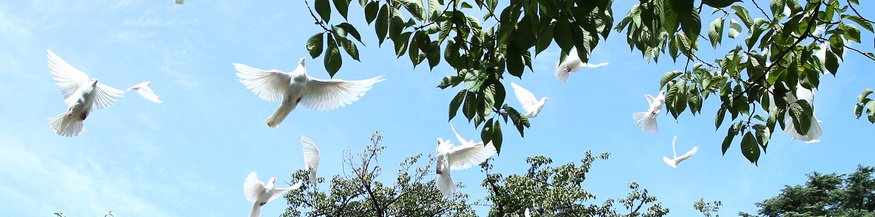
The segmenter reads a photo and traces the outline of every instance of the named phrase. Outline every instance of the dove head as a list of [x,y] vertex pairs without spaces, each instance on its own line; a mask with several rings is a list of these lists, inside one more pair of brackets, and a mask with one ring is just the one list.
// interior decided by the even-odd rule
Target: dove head
[[303,57],[299,59],[298,64],[302,66],[306,65],[305,64],[305,62],[306,58]]
[[89,82],[89,83],[92,87],[96,86],[96,85],[98,81],[98,79],[96,78],[91,78]]

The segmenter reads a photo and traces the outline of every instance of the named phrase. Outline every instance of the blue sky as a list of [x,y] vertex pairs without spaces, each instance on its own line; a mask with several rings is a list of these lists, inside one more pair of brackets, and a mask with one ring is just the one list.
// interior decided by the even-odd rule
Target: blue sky
[[[424,65],[414,69],[406,58],[396,59],[392,50],[378,47],[371,26],[355,22],[367,46],[360,46],[362,62],[356,62],[343,55],[344,64],[337,78],[358,80],[386,74],[386,78],[355,103],[333,111],[319,112],[303,108],[296,109],[278,129],[268,129],[263,122],[279,104],[263,101],[238,82],[231,63],[238,62],[264,69],[293,70],[297,59],[308,55],[304,45],[308,37],[322,30],[314,24],[301,1],[191,0],[180,6],[170,1],[96,0],[85,2],[69,0],[0,2],[0,79],[1,113],[6,115],[0,126],[0,175],[0,210],[11,216],[47,216],[60,211],[71,217],[104,215],[111,210],[116,216],[246,216],[251,206],[242,193],[242,182],[250,171],[256,170],[263,181],[273,176],[283,181],[303,166],[300,135],[307,136],[322,149],[319,177],[341,174],[342,151],[363,149],[376,129],[384,134],[383,181],[392,181],[398,164],[406,156],[435,151],[435,137],[454,138],[447,122],[447,105],[458,89],[442,91],[435,87],[443,76],[455,73],[444,65],[430,72]],[[858,164],[873,165],[871,136],[875,126],[853,116],[853,106],[862,88],[875,88],[872,62],[855,54],[848,54],[836,77],[824,76],[816,96],[817,115],[825,131],[820,143],[808,144],[791,140],[784,132],[774,133],[767,153],[755,167],[740,155],[736,143],[724,157],[719,150],[726,128],[714,131],[713,122],[718,103],[714,97],[703,106],[702,115],[683,114],[677,122],[664,114],[659,119],[659,134],[647,134],[635,127],[630,114],[648,109],[643,94],[656,94],[662,73],[684,67],[665,56],[659,64],[645,62],[637,51],[630,52],[623,35],[615,32],[593,52],[592,62],[611,62],[608,66],[573,73],[568,83],[559,82],[551,73],[560,53],[555,45],[534,59],[534,73],[527,70],[522,79],[507,77],[505,87],[511,80],[550,100],[523,138],[506,126],[503,152],[496,160],[495,170],[504,174],[525,172],[525,157],[537,155],[552,157],[555,163],[578,162],[586,150],[611,153],[611,160],[595,162],[584,187],[599,197],[593,203],[626,196],[628,183],[636,181],[671,210],[670,216],[698,216],[691,204],[699,198],[724,201],[720,214],[733,215],[739,211],[756,212],[754,203],[777,194],[784,184],[800,184],[806,180],[804,174],[814,171],[851,173]],[[78,137],[66,138],[54,134],[45,119],[65,111],[59,88],[55,85],[47,68],[46,49],[51,49],[75,67],[119,90],[149,79],[164,103],[159,106],[131,92],[107,109],[94,111],[85,123],[87,130]],[[671,138],[677,134],[680,153],[698,144],[699,153],[673,170],[662,162],[662,156],[671,154]],[[456,180],[469,185],[460,191],[481,199],[486,192],[478,185],[484,176],[477,168],[453,173]],[[451,122],[465,138],[476,139],[480,133],[461,117]],[[309,59],[308,73],[314,77],[327,78],[321,58]],[[265,204],[263,216],[277,216],[286,208],[283,201]],[[635,1],[615,1],[615,15],[621,18]],[[700,54],[709,60],[722,53],[702,43]],[[872,34],[864,32],[864,44],[853,46],[871,50]],[[350,17],[362,17],[356,2],[351,7]],[[507,95],[509,104],[519,106],[513,95]],[[488,208],[475,207],[482,215]],[[707,25],[714,18],[702,18]],[[871,9],[862,13],[873,17]]]

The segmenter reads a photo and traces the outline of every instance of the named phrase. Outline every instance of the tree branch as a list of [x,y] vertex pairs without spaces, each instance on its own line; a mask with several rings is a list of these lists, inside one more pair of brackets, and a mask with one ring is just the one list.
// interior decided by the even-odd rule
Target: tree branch
[[323,28],[325,32],[332,32],[332,31],[328,29],[320,19],[316,17],[311,8],[309,5],[308,1],[305,0],[304,2],[311,16],[314,19],[315,23],[313,24],[317,24]]

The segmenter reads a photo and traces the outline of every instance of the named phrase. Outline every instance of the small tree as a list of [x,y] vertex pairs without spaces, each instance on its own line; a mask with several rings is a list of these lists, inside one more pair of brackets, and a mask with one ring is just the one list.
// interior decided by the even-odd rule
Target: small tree
[[[847,175],[839,175],[835,173],[823,174],[816,172],[807,175],[809,179],[804,185],[786,186],[782,189],[780,194],[776,196],[754,204],[759,208],[758,214],[762,216],[783,216],[787,217],[798,216],[875,216],[875,179],[872,175],[875,168],[871,167],[858,166],[856,171]],[[755,216],[742,211],[741,216]]]
[[[321,191],[312,185],[308,184],[301,187],[299,192],[293,191],[285,196],[289,205],[283,216],[476,216],[467,202],[468,194],[455,194],[450,197],[443,197],[437,189],[433,180],[425,180],[425,176],[430,172],[435,159],[429,154],[429,160],[427,164],[413,168],[419,161],[421,154],[406,158],[401,162],[397,180],[394,184],[388,185],[375,180],[381,175],[382,170],[379,164],[379,157],[385,146],[381,146],[382,135],[377,131],[370,138],[371,144],[364,150],[354,156],[349,152],[345,152],[344,169],[349,169],[350,174],[334,175],[331,181],[329,190]],[[292,175],[292,180],[307,179],[309,173],[304,170],[299,170]],[[318,178],[316,182],[322,182],[324,178]],[[300,210],[308,210],[305,215]]]
[[[531,216],[664,216],[670,211],[666,208],[662,208],[661,203],[657,202],[656,197],[649,195],[647,189],[640,189],[637,183],[633,182],[628,186],[632,190],[626,198],[614,199],[608,199],[600,205],[588,204],[589,200],[596,199],[596,196],[585,190],[582,185],[593,162],[599,159],[605,160],[610,156],[607,152],[595,157],[588,150],[578,166],[570,162],[564,165],[554,168],[550,166],[552,159],[541,156],[526,158],[526,160],[531,166],[526,173],[521,175],[513,174],[506,177],[498,173],[489,173],[493,166],[487,162],[481,165],[488,175],[481,185],[487,188],[490,194],[484,200],[491,202],[490,216],[523,216],[524,209],[529,208],[535,214]],[[622,204],[628,213],[622,214],[614,208],[615,202]]]

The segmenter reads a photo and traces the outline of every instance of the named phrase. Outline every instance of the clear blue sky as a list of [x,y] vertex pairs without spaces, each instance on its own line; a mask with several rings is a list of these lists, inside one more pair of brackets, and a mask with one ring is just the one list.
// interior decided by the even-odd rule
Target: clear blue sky
[[[263,101],[237,81],[231,62],[239,62],[259,68],[291,71],[297,59],[308,55],[304,45],[307,38],[320,31],[300,1],[188,0],[184,6],[169,1],[97,0],[37,0],[0,2],[0,81],[1,114],[5,115],[0,125],[0,197],[0,210],[8,216],[48,216],[57,211],[72,217],[101,216],[111,210],[117,216],[244,216],[252,206],[242,194],[242,183],[249,171],[256,170],[263,181],[274,175],[283,181],[303,166],[300,138],[304,134],[322,148],[320,178],[340,174],[342,150],[363,150],[372,132],[381,130],[387,148],[380,162],[385,169],[380,181],[393,181],[397,165],[405,156],[435,151],[435,137],[454,138],[447,122],[447,104],[459,88],[444,91],[434,88],[443,76],[456,73],[445,66],[430,72],[423,65],[413,69],[407,58],[395,59],[390,43],[378,48],[371,26],[355,22],[367,46],[360,46],[362,63],[353,61],[343,54],[344,64],[337,78],[362,79],[386,74],[386,78],[357,102],[334,111],[319,112],[303,108],[296,109],[278,129],[268,129],[263,122],[279,104]],[[875,88],[875,74],[871,73],[872,62],[854,54],[848,54],[837,75],[823,77],[816,99],[817,113],[825,132],[820,143],[808,144],[791,140],[783,131],[774,134],[767,152],[756,167],[746,161],[735,144],[724,157],[719,150],[726,129],[713,130],[717,98],[709,100],[698,117],[684,113],[677,122],[665,115],[659,117],[659,134],[645,134],[633,124],[631,113],[648,109],[643,93],[656,94],[658,82],[664,72],[684,68],[664,56],[658,64],[645,62],[637,51],[630,52],[623,35],[615,32],[593,52],[592,62],[611,62],[608,66],[573,73],[568,83],[561,83],[552,74],[559,52],[555,45],[534,59],[534,72],[527,71],[522,80],[508,76],[505,85],[512,81],[551,99],[523,138],[506,126],[503,153],[496,159],[496,171],[507,174],[525,172],[525,157],[539,155],[551,156],[557,165],[580,160],[586,150],[612,153],[610,160],[596,162],[584,186],[600,198],[590,202],[600,204],[606,199],[626,196],[628,183],[636,181],[672,211],[670,216],[696,216],[691,204],[699,198],[723,201],[722,215],[733,215],[739,211],[756,212],[754,203],[774,195],[785,185],[805,182],[805,174],[813,171],[849,173],[859,164],[873,165],[871,136],[875,126],[853,117],[853,106],[862,88]],[[47,66],[46,49],[51,49],[75,67],[120,90],[149,79],[164,103],[159,106],[131,92],[107,109],[95,111],[84,124],[88,130],[76,138],[56,136],[44,120],[66,110],[59,88],[54,84]],[[698,144],[699,153],[675,169],[665,166],[661,156],[671,154],[671,138],[677,134],[680,153]],[[459,191],[481,199],[485,192],[479,184],[485,175],[475,168],[454,173],[455,178],[469,186]],[[451,121],[465,138],[476,139],[480,133],[461,117]],[[327,78],[321,58],[309,59],[308,73],[316,77]],[[283,201],[265,204],[263,216],[277,216],[286,208]],[[615,15],[621,18],[635,1],[615,1]],[[723,53],[701,43],[701,53],[707,60]],[[866,31],[861,49],[872,50],[872,35]],[[350,17],[361,17],[358,4],[352,3]],[[511,93],[506,102],[519,106]],[[486,207],[476,207],[480,214],[486,213]],[[706,25],[714,18],[702,18]],[[875,16],[870,9],[864,15]],[[333,16],[335,24],[342,18]]]

